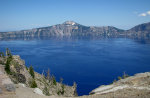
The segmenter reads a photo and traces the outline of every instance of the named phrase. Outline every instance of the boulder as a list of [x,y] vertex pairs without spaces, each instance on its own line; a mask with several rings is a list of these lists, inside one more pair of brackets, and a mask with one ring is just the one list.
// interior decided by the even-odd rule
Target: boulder
[[41,89],[37,88],[35,88],[34,91],[34,93],[41,95],[44,95]]
[[14,84],[5,84],[5,87],[7,91],[11,92],[15,92],[15,88]]
[[19,83],[17,84],[23,87],[26,87],[26,85],[22,83]]

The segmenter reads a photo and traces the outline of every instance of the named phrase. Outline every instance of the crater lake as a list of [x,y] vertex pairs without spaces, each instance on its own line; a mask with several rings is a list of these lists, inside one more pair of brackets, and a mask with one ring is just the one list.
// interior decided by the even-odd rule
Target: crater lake
[[73,85],[73,81],[77,83],[77,89],[78,95],[85,95],[89,94],[89,92],[98,87],[101,85],[108,84],[112,83],[115,78],[116,80],[118,76],[122,76],[124,72],[129,75],[132,75],[137,73],[150,71],[150,44],[144,41],[135,40],[126,38],[115,38],[93,39],[82,39],[60,38],[62,39],[56,38],[45,38],[47,39],[43,39],[21,40],[23,39],[15,40],[1,40],[0,43],[0,50],[5,51],[6,48],[9,48],[14,55],[20,55],[20,56],[25,62],[28,67],[32,65],[35,71],[41,73],[48,70],[49,67],[50,71],[50,74],[55,76],[57,81],[59,81],[61,77],[65,80],[62,82],[69,85]]

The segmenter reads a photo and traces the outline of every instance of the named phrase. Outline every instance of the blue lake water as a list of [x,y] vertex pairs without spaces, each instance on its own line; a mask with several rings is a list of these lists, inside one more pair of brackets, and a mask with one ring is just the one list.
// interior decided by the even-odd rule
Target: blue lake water
[[21,56],[21,58],[25,60],[27,66],[33,65],[34,69],[41,74],[43,70],[47,70],[49,67],[52,75],[53,74],[56,76],[57,82],[61,76],[64,80],[64,84],[72,85],[74,81],[76,82],[78,87],[77,91],[79,95],[84,95],[89,94],[90,91],[99,86],[103,84],[110,84],[115,79],[119,76],[120,76],[125,72],[130,75],[132,75],[136,73],[150,71],[150,44],[147,44],[143,42],[139,42],[131,39],[123,38],[113,38],[109,39],[90,40],[86,39],[70,39],[64,40],[52,39],[38,40],[40,39],[28,40],[22,40],[0,41],[0,50],[4,51],[7,47],[10,48],[13,54],[16,54]]

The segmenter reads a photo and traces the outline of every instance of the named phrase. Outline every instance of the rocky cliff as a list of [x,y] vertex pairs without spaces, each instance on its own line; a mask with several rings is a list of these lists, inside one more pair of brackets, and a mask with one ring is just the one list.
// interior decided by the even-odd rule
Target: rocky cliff
[[63,36],[72,37],[91,37],[132,37],[137,38],[135,37],[141,38],[139,37],[146,38],[150,38],[150,22],[148,23],[141,24],[134,27],[128,30],[123,30],[116,28],[112,26],[104,26],[100,27],[92,26],[85,26],[72,21],[67,21],[61,24],[53,25],[53,26],[37,28],[29,30],[16,31],[12,32],[0,32],[0,38],[12,38],[17,37],[21,38],[36,37],[44,37],[42,36],[49,37]]
[[129,37],[143,38],[148,39],[150,38],[150,22],[146,23],[144,23],[136,26],[126,31],[126,35]]
[[[15,92],[15,88],[14,84],[17,85],[22,85],[24,87],[31,88],[35,88],[34,91],[36,93],[41,95],[52,96],[52,95],[59,96],[69,96],[67,97],[77,96],[76,88],[76,84],[72,85],[74,86],[70,86],[63,84],[61,81],[60,83],[55,80],[54,76],[50,76],[50,73],[48,76],[39,74],[40,73],[35,72],[31,73],[30,69],[25,66],[25,63],[19,56],[15,55],[8,57],[10,56],[1,56],[0,54],[0,96],[3,95],[3,96],[8,94],[11,93]],[[34,78],[33,76],[34,74]]]
[[103,85],[97,88],[90,92],[90,94],[97,95],[99,95],[99,98],[103,97],[106,98],[150,98],[150,72],[145,72],[147,73],[140,73],[133,76],[127,77],[123,79],[121,79],[109,85]]
[[109,36],[114,37],[126,34],[124,32],[124,30],[119,29],[112,26],[99,27],[91,26],[85,26],[72,21],[67,21],[65,22],[64,23],[51,26],[47,27],[37,28],[29,30],[25,30],[12,32],[0,32],[0,38],[4,38],[21,37],[37,37],[44,36],[48,37],[57,36],[69,36],[73,37],[76,36],[74,37],[85,36],[104,36],[102,37]]

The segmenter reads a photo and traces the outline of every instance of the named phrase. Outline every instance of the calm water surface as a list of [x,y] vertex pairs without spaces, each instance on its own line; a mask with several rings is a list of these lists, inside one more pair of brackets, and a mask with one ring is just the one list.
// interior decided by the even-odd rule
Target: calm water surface
[[70,85],[72,85],[74,81],[76,82],[78,87],[77,90],[79,95],[83,95],[87,94],[92,90],[97,87],[103,84],[110,84],[115,79],[119,76],[120,76],[125,72],[129,74],[130,75],[132,75],[136,73],[150,71],[150,44],[147,44],[124,38],[112,38],[112,39],[90,40],[77,39],[71,40],[72,39],[66,40],[58,40],[54,39],[42,40],[26,40],[28,41],[23,40],[1,41],[0,42],[0,50],[4,51],[7,47],[10,48],[13,54],[16,54],[21,56],[21,58],[25,60],[27,66],[33,65],[34,69],[41,74],[43,70],[47,70],[49,67],[51,71],[52,72],[50,73],[55,75],[58,82],[60,77],[64,78],[64,83]]

